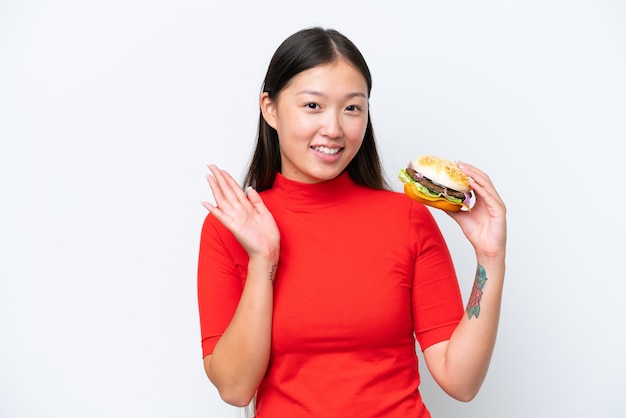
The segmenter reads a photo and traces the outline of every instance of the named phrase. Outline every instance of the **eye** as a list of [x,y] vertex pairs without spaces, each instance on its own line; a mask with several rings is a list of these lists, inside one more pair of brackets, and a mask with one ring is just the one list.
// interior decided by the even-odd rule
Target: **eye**
[[346,109],[347,111],[352,112],[359,111],[360,109],[360,107],[356,105],[350,105],[346,107]]
[[320,108],[320,106],[316,103],[308,103],[304,105],[309,109],[316,110]]

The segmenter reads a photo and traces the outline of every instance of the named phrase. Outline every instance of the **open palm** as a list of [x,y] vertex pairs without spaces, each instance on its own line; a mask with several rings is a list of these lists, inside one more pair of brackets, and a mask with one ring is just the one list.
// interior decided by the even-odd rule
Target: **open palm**
[[215,205],[208,202],[203,202],[204,206],[231,232],[251,257],[277,255],[279,248],[280,235],[275,220],[258,193],[250,187],[245,193],[230,174],[214,165],[209,165],[211,175],[207,175],[207,179],[211,188],[215,201]]

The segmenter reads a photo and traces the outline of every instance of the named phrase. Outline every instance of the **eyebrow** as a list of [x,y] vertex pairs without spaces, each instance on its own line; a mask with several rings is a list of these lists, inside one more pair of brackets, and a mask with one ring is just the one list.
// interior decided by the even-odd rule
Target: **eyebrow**
[[[300,92],[296,93],[296,95],[305,94],[313,95],[315,96],[326,97],[326,95],[318,91],[305,89],[306,90],[301,90]],[[367,99],[367,95],[361,92],[352,92],[354,93],[349,93],[345,96],[346,98],[361,97]]]

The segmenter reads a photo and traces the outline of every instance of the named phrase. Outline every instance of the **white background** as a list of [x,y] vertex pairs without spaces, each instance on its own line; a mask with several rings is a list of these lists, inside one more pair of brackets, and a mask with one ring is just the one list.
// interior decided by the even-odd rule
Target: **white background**
[[[281,40],[297,30],[312,25],[337,28],[359,45],[374,75],[371,110],[387,176],[398,190],[397,171],[416,154],[432,153],[473,163],[489,173],[508,205],[509,227],[508,267],[499,339],[488,378],[476,400],[464,405],[445,396],[422,368],[424,397],[435,417],[626,417],[625,244],[623,149],[626,131],[626,5],[620,1],[392,1],[243,2],[116,0],[89,1],[3,0],[0,5],[0,417],[237,417],[242,412],[224,404],[203,374],[195,290],[198,238],[205,212],[200,202],[211,197],[204,178],[210,161],[241,177],[250,156],[256,127],[258,94],[268,61]],[[439,211],[436,215],[453,252],[465,298],[469,294],[475,266],[472,250],[449,218]]]

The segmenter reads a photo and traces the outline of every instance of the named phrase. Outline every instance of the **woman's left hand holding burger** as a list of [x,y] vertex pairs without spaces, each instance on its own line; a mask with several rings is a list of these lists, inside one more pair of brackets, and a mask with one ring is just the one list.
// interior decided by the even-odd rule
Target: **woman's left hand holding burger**
[[470,178],[470,184],[475,194],[476,202],[470,211],[447,212],[460,226],[463,232],[475,249],[477,256],[482,256],[490,258],[504,257],[506,248],[506,237],[507,233],[506,222],[506,207],[488,175],[477,168],[467,163],[459,162],[459,166]]

